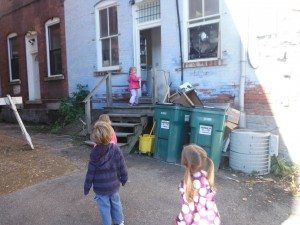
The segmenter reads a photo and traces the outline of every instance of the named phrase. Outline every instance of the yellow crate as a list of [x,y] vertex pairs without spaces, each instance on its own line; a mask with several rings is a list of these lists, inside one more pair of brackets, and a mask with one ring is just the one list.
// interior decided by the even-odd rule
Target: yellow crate
[[143,134],[145,135],[140,135],[139,138],[139,149],[140,153],[153,153],[154,147],[154,143],[155,135]]

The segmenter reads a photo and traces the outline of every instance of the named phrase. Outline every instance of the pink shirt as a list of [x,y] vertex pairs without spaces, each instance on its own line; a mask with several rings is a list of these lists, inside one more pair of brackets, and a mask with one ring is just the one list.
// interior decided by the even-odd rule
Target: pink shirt
[[113,132],[112,138],[110,142],[110,143],[115,144],[117,144],[117,139],[116,134],[117,133]]
[[130,73],[128,80],[129,85],[129,89],[131,90],[134,89],[139,89],[140,87],[140,81],[139,83],[140,78],[136,76],[136,73]]

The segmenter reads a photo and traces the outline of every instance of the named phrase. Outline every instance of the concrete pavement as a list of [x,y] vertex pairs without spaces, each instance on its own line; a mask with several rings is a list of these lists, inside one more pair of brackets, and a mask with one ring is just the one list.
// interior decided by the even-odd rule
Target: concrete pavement
[[[54,154],[62,155],[78,165],[80,169],[64,176],[37,184],[7,195],[0,196],[0,225],[87,225],[101,224],[97,209],[93,199],[92,191],[88,196],[83,196],[83,184],[88,157],[90,149],[84,146],[67,145],[70,141],[69,137],[58,136],[39,133],[34,133],[32,137],[34,142],[42,143],[52,147]],[[120,190],[125,216],[126,225],[163,225],[172,224],[173,219],[179,211],[179,194],[177,187],[183,174],[183,169],[178,165],[164,163],[149,157],[135,154],[126,156],[129,173],[129,182]],[[274,225],[281,225],[292,213],[293,198],[276,184],[268,182],[248,182],[251,178],[242,174],[233,175],[232,171],[219,170],[216,177],[217,189],[217,204],[224,225],[259,225],[263,224]],[[19,135],[17,131],[10,129],[11,135]]]

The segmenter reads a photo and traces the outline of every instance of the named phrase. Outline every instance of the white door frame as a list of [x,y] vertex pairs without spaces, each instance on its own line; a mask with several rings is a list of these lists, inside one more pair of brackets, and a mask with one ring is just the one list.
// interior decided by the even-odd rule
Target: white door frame
[[37,31],[29,31],[25,36],[26,55],[27,71],[28,87],[29,101],[34,101],[41,100],[40,82],[39,69],[39,67],[37,71],[37,75],[34,69],[34,68],[35,57],[39,55],[38,54]]
[[[134,5],[132,6],[133,30],[133,37],[134,57],[134,66],[135,66],[137,70],[137,74],[140,75],[141,73],[140,53],[140,31],[157,27],[161,27],[161,20],[156,20],[139,24],[137,23],[137,19],[135,19],[139,16],[137,14],[138,6]],[[138,95],[141,96],[141,89],[139,89],[139,91]]]

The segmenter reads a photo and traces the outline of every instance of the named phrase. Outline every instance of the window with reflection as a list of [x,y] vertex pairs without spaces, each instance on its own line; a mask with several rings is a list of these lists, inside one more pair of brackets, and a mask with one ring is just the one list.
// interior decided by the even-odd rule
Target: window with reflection
[[210,59],[219,58],[220,46],[220,27],[219,0],[188,0],[189,7],[188,18],[188,60],[206,59]]

